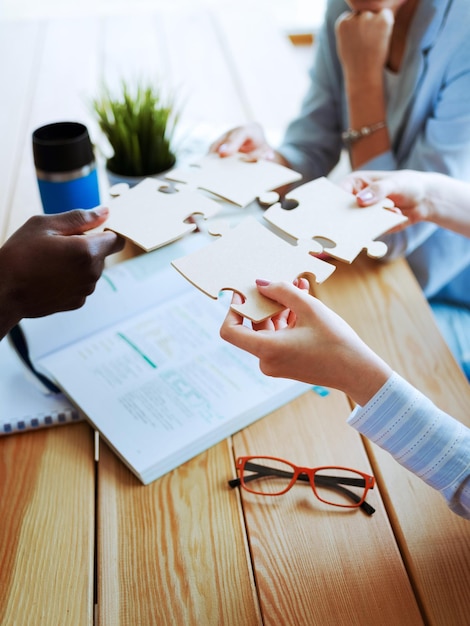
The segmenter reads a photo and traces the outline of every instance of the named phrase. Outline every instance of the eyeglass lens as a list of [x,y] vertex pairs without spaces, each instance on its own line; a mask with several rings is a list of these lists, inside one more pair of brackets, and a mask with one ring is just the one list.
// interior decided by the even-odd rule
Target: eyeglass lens
[[[335,467],[317,470],[314,475],[315,490],[318,498],[329,504],[351,507],[358,504],[363,498],[365,490],[365,479],[356,471]],[[266,495],[279,495],[291,486],[294,478],[294,468],[286,462],[276,460],[259,458],[253,458],[246,462],[243,479],[245,488],[250,491]],[[302,473],[297,477],[297,481],[311,484],[307,474]]]

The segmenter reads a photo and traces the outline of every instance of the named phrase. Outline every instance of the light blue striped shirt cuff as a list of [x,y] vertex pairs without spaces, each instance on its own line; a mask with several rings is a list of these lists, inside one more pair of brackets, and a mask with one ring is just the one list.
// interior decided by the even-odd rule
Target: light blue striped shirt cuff
[[470,429],[438,408],[426,397],[397,374],[393,373],[389,380],[364,407],[356,407],[348,419],[348,423],[365,436],[387,451],[402,465],[417,475],[428,484],[440,492],[447,501],[449,507],[457,514],[470,519]]

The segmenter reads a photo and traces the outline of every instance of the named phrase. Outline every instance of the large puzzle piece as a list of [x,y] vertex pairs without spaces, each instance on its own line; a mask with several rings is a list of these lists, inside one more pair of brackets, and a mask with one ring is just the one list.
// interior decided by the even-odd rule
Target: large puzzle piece
[[241,206],[245,206],[266,192],[300,180],[302,176],[298,173],[277,163],[265,160],[259,160],[255,162],[248,161],[240,154],[222,158],[215,154],[209,154],[190,165],[172,170],[166,175],[166,179],[186,183],[197,188],[206,190],[224,199]]
[[312,285],[314,279],[318,284],[327,279],[336,268],[332,265],[312,256],[311,252],[318,251],[320,247],[311,241],[299,241],[297,246],[289,243],[274,234],[252,217],[247,217],[236,227],[225,232],[220,227],[217,233],[223,235],[209,245],[186,256],[173,261],[172,265],[188,280],[207,295],[215,299],[222,290],[236,291],[244,297],[245,301],[240,305],[232,305],[233,309],[245,317],[255,322],[264,320],[283,310],[283,306],[259,294],[255,284],[256,277],[279,282],[281,280],[292,282],[296,277],[305,276]]
[[386,243],[374,240],[389,230],[407,221],[406,217],[399,213],[390,210],[394,206],[392,201],[388,199],[365,208],[359,208],[354,195],[347,192],[325,178],[320,178],[296,188],[292,193],[286,195],[286,200],[299,204],[296,208],[283,209],[279,203],[272,206],[264,213],[264,218],[279,229],[295,238],[317,238],[328,241],[323,250],[333,257],[351,263],[365,248],[369,257],[380,258],[387,253]]
[[110,216],[106,223],[105,228],[113,231],[132,241],[145,250],[149,251],[161,247],[178,239],[197,228],[195,223],[184,222],[190,217],[197,214],[203,215],[206,219],[215,215],[221,209],[218,203],[191,189],[172,187],[167,183],[155,179],[147,178],[129,190],[126,185],[120,194],[109,202]]

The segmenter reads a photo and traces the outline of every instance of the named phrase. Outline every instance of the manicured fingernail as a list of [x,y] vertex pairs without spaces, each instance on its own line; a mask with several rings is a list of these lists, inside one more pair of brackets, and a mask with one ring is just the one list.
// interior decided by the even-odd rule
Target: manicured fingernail
[[228,144],[225,143],[223,144],[219,147],[219,152],[226,152],[228,148]]
[[256,284],[259,286],[266,286],[270,285],[270,281],[262,279],[256,279]]
[[363,201],[367,201],[366,202],[371,200],[375,197],[372,191],[365,189],[357,194],[358,198],[359,198]]
[[102,216],[106,215],[110,212],[109,211],[108,207],[102,206],[100,206],[94,209],[94,210],[97,215]]

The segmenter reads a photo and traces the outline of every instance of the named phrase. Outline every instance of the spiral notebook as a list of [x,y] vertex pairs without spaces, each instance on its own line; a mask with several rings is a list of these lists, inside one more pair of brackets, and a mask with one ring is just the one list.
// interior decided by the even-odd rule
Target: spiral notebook
[[73,406],[63,394],[49,394],[41,387],[39,382],[34,380],[25,369],[6,338],[0,341],[0,436],[79,421],[83,418],[79,411]]

